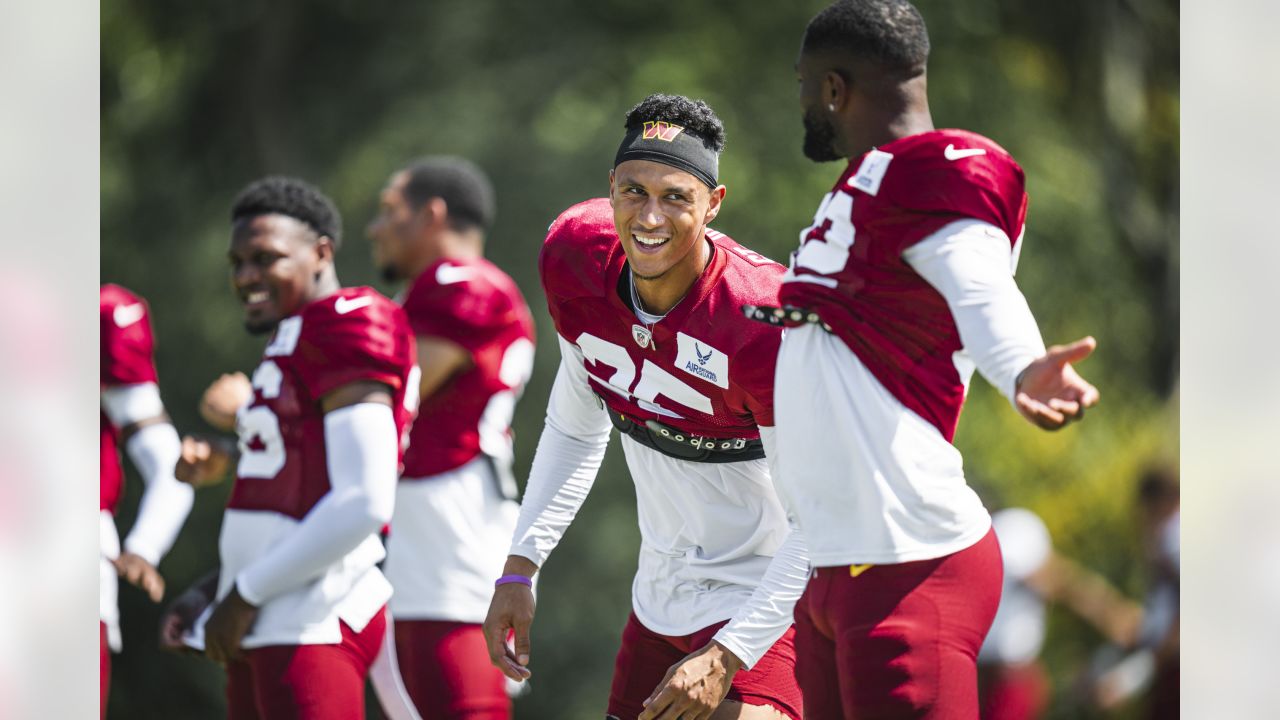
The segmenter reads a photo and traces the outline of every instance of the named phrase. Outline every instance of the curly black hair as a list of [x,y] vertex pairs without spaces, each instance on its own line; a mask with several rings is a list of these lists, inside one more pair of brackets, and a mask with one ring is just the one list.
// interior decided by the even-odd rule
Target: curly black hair
[[231,218],[233,223],[241,219],[266,214],[281,214],[295,219],[307,225],[319,235],[330,238],[336,248],[341,245],[342,223],[340,213],[332,201],[316,187],[300,179],[284,176],[267,176],[251,183],[240,192],[233,204]]
[[681,126],[688,132],[702,140],[705,147],[717,153],[723,150],[725,142],[725,132],[722,122],[706,102],[700,99],[694,100],[678,95],[670,95],[658,93],[647,97],[628,111],[625,124],[625,129],[630,130],[648,121],[663,121]]
[[908,0],[838,0],[814,16],[805,30],[802,46],[804,52],[840,51],[852,58],[870,60],[891,71],[911,77],[924,73],[930,48],[926,25],[918,10]]
[[432,197],[440,197],[446,202],[449,222],[457,230],[476,228],[483,232],[492,226],[496,212],[494,190],[488,178],[480,168],[470,161],[457,156],[428,156],[416,160],[404,169],[408,176],[404,191],[405,198],[415,210]]

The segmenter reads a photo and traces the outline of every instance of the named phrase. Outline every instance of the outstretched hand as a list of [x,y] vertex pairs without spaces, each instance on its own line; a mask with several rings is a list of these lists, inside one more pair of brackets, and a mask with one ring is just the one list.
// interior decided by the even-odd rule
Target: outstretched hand
[[743,664],[732,652],[713,640],[702,648],[687,656],[670,668],[664,678],[644,702],[645,708],[637,720],[706,720],[711,717],[728,692],[734,676]]
[[1058,430],[1072,420],[1083,420],[1085,409],[1098,403],[1099,391],[1076,372],[1072,365],[1085,359],[1093,352],[1097,344],[1093,337],[1086,337],[1066,345],[1056,345],[1049,348],[1045,354],[1031,363],[1019,376],[1015,392],[1015,404],[1020,413],[1030,422],[1045,430]]

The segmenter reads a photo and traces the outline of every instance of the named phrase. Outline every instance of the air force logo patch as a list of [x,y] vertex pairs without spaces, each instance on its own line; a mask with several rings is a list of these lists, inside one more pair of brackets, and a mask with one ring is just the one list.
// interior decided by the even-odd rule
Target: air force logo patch
[[680,332],[677,336],[678,350],[675,364],[678,369],[724,389],[728,389],[728,358],[723,352],[702,341]]

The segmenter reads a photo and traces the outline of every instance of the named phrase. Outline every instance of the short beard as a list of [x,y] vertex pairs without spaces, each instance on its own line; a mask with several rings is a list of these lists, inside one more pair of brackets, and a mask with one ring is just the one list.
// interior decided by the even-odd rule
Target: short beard
[[805,133],[803,144],[803,153],[809,159],[815,162],[827,162],[841,160],[841,155],[835,150],[835,126],[828,120],[820,117],[812,107],[803,115],[803,122]]
[[397,282],[403,279],[403,275],[395,265],[391,264],[386,264],[380,268],[380,274],[383,280],[389,282]]
[[257,323],[250,321],[245,321],[244,326],[247,331],[252,335],[264,335],[273,332],[279,324],[279,321],[270,321]]

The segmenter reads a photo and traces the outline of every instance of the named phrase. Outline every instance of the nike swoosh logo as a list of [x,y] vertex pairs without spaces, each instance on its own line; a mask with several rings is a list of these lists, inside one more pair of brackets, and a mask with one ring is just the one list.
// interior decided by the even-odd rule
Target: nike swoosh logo
[[334,307],[338,314],[346,314],[355,310],[366,307],[372,304],[373,298],[368,296],[352,298],[341,297],[336,300]]
[[473,269],[466,267],[445,264],[438,267],[436,274],[436,280],[439,285],[446,285],[466,281],[474,275]]
[[115,324],[120,328],[125,328],[141,320],[145,314],[145,308],[140,302],[128,305],[121,305],[114,308],[112,317]]
[[956,149],[953,144],[949,144],[944,150],[944,157],[949,161],[954,161],[969,157],[985,155],[987,151],[979,148],[969,149]]

